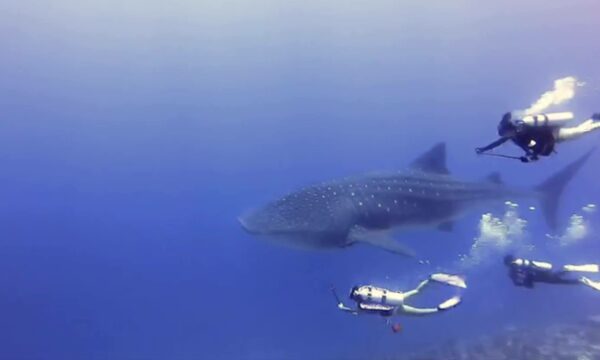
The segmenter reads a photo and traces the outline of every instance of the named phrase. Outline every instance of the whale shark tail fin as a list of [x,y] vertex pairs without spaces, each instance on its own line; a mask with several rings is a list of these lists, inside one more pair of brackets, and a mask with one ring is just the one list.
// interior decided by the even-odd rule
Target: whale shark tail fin
[[585,163],[595,150],[594,148],[564,168],[553,175],[536,187],[536,190],[541,193],[541,200],[542,210],[546,221],[551,229],[555,230],[558,226],[557,219],[557,213],[559,200],[566,186],[579,170]]

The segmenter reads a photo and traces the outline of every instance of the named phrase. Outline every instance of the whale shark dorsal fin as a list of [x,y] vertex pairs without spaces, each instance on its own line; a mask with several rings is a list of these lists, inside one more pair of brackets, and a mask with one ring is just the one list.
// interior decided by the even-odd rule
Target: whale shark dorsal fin
[[426,152],[420,156],[411,163],[410,168],[427,172],[441,174],[449,174],[446,164],[446,145],[443,141],[434,146]]
[[504,183],[499,172],[493,172],[491,173],[485,177],[485,180],[491,183],[500,185]]

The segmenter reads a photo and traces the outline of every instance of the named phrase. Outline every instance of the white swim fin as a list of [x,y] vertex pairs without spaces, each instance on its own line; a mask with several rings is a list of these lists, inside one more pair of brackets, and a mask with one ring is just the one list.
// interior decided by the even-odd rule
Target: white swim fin
[[600,291],[600,281],[593,281],[590,279],[586,277],[582,277],[580,280],[583,284],[588,286],[595,290]]
[[441,310],[441,311],[450,309],[457,306],[461,301],[461,299],[458,295],[447,300],[438,306],[438,309]]
[[432,274],[430,277],[431,280],[452,286],[458,287],[461,288],[467,288],[466,282],[465,282],[464,278],[461,277],[457,275],[453,275],[442,273],[435,273],[437,274]]

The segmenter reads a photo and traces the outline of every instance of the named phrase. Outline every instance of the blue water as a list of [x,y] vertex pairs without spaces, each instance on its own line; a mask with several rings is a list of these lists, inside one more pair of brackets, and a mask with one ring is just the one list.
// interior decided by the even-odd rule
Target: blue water
[[[589,289],[544,287],[532,292],[512,287],[501,264],[471,269],[463,305],[441,316],[401,319],[404,331],[394,335],[380,318],[357,318],[338,312],[328,288],[333,283],[343,292],[358,283],[373,282],[408,290],[432,270],[456,271],[456,256],[469,250],[482,212],[469,212],[451,234],[430,230],[409,232],[401,238],[433,262],[427,268],[363,245],[332,252],[303,252],[262,242],[243,232],[235,220],[242,212],[310,183],[371,171],[400,169],[436,142],[447,141],[449,169],[461,179],[476,179],[500,169],[507,184],[533,186],[598,143],[597,134],[560,146],[558,155],[535,164],[475,156],[473,149],[495,139],[495,126],[503,112],[528,106],[559,77],[574,75],[587,83],[568,106],[581,119],[600,109],[597,1],[475,1],[435,2],[383,1],[374,4],[358,1],[238,1],[24,1],[0,3],[0,320],[0,359],[351,359],[403,354],[449,339],[496,331],[513,324],[549,323],[597,314],[597,296]],[[535,257],[558,262],[600,261],[598,236],[593,234],[565,251],[552,245],[539,212],[527,213]],[[564,228],[570,214],[600,199],[596,153],[568,187],[562,199],[559,217]],[[502,207],[488,209],[501,215]]]

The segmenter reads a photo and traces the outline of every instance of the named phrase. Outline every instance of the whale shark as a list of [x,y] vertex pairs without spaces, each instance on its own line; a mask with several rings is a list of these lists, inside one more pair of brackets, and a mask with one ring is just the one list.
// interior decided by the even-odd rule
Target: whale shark
[[590,156],[593,149],[532,189],[520,189],[505,185],[498,173],[493,173],[479,181],[462,181],[450,175],[446,165],[446,143],[438,143],[411,163],[407,170],[384,173],[372,173],[330,181],[310,186],[288,194],[257,209],[248,212],[238,218],[243,229],[254,236],[263,237],[279,244],[306,249],[340,249],[359,243],[366,243],[393,253],[414,257],[414,252],[393,238],[391,231],[409,227],[423,227],[436,228],[443,231],[451,231],[455,221],[471,210],[495,202],[516,199],[536,199],[540,201],[543,214],[549,226],[554,230],[557,226],[556,215],[560,196],[564,188]]

